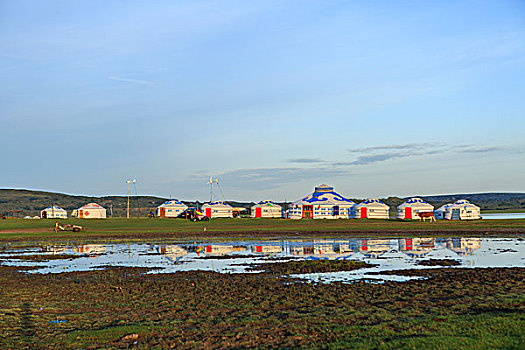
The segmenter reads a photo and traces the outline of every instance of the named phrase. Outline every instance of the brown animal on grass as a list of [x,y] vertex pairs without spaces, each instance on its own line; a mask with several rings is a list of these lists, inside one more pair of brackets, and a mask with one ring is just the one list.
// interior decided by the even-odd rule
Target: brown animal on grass
[[434,214],[434,212],[419,212],[418,214],[420,222],[422,219],[424,223],[425,222],[427,218],[431,221],[429,222],[436,221]]

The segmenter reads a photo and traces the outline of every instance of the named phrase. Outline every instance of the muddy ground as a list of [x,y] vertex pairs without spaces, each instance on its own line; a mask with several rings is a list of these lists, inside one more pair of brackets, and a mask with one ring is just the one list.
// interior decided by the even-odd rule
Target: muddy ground
[[525,268],[494,268],[488,269],[444,268],[406,271],[405,274],[423,276],[427,279],[405,282],[333,284],[307,283],[281,276],[287,269],[259,274],[221,274],[210,272],[182,272],[171,274],[147,274],[145,269],[111,268],[101,271],[38,275],[27,274],[10,267],[0,267],[0,348],[7,349],[29,348],[34,349],[80,348],[85,349],[112,348],[206,349],[259,348],[523,348],[525,344]]

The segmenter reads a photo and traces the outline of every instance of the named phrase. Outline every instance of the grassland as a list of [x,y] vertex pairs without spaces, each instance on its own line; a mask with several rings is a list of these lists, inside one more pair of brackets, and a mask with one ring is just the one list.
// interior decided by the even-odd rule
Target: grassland
[[0,240],[51,239],[75,238],[82,239],[144,239],[167,238],[226,237],[232,238],[239,237],[272,237],[290,235],[317,236],[337,236],[341,235],[350,236],[407,236],[420,235],[431,236],[495,234],[502,235],[520,235],[525,233],[525,219],[460,221],[439,221],[434,223],[414,221],[388,220],[298,220],[272,219],[214,219],[207,222],[192,222],[181,219],[138,219],[113,218],[104,220],[87,220],[73,219],[61,220],[65,222],[85,226],[86,230],[78,233],[53,231],[55,220],[50,219],[46,220],[9,219],[0,221]]
[[7,267],[0,267],[0,348],[9,349],[109,349],[126,348],[149,349],[308,348],[349,349],[427,349],[483,349],[492,348],[523,349],[525,342],[525,272],[519,268],[481,269],[439,269],[406,271],[427,278],[408,282],[329,284],[303,283],[271,272],[256,275],[222,274],[201,271],[154,275],[144,275],[144,269],[118,268],[100,271],[39,275],[24,274]]

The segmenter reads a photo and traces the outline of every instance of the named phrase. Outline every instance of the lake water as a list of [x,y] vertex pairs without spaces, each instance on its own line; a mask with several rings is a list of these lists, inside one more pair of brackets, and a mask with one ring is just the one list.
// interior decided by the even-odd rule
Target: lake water
[[[0,265],[37,268],[27,271],[31,273],[56,273],[102,269],[109,267],[145,267],[151,269],[146,273],[172,273],[181,271],[202,270],[224,273],[258,273],[250,269],[251,265],[267,262],[288,261],[292,259],[345,259],[363,261],[378,266],[351,271],[328,273],[293,275],[310,281],[329,282],[336,281],[349,282],[357,280],[378,281],[408,281],[411,277],[380,274],[385,271],[428,268],[417,264],[422,260],[437,259],[453,259],[460,263],[459,267],[525,267],[525,240],[521,238],[427,238],[419,237],[395,239],[386,238],[366,239],[283,240],[267,241],[196,242],[192,243],[175,242],[158,244],[152,243],[66,245],[23,247],[8,245],[0,246]],[[47,261],[37,262],[20,259],[24,255],[64,255],[64,259],[55,259]]]
[[525,213],[495,213],[485,214],[481,214],[482,219],[524,219],[525,217]]

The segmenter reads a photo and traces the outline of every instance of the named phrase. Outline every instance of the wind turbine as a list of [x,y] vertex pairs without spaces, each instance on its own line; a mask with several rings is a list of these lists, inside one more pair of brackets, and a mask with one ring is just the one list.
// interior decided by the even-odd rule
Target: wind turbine
[[210,203],[214,202],[213,201],[213,183],[218,184],[218,180],[216,178],[214,181],[211,175],[210,178],[207,184],[211,185],[210,186]]
[[136,179],[132,179],[134,180],[126,180],[127,185],[127,217],[129,220],[129,215],[130,197],[130,185],[131,183],[135,184],[136,183]]

